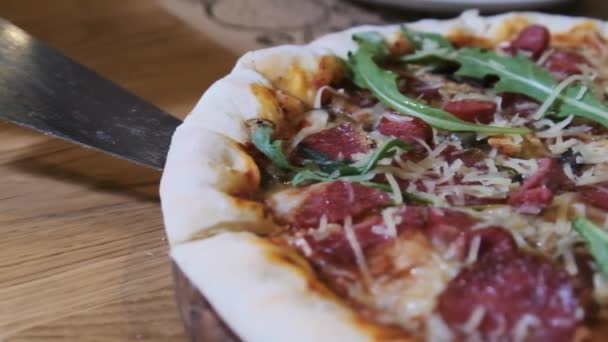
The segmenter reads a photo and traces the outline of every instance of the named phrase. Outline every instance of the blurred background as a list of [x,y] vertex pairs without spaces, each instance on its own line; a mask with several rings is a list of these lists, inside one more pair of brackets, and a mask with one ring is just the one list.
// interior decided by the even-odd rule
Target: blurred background
[[[0,123],[0,228],[0,339],[4,342],[31,341],[186,341],[174,299],[172,278],[157,193],[160,174],[148,169],[8,124]],[[325,33],[361,24],[395,23],[427,17],[449,17],[462,8],[483,8],[491,13],[531,7],[550,12],[608,19],[608,5],[605,0],[360,0],[356,2],[341,0],[0,0],[0,17],[7,19],[47,44],[177,117],[184,117],[211,83],[229,72],[238,56],[248,50],[279,44],[304,43]]]
[[562,13],[571,15],[584,14],[600,17],[604,16],[606,4],[602,1],[535,0],[333,0],[161,0],[160,3],[171,13],[181,18],[186,22],[212,37],[229,49],[238,53],[271,45],[282,44],[305,43],[325,33],[363,24],[382,24],[395,23],[431,17],[452,17],[466,9],[477,9],[487,14],[518,10],[542,10],[554,13]]

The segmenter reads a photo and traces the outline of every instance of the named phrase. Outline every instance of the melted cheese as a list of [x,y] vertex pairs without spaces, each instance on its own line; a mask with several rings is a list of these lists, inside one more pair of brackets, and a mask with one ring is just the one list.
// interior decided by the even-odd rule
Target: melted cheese
[[[416,235],[396,240],[370,260],[370,268],[374,273],[374,296],[359,295],[361,300],[381,312],[380,321],[389,324],[396,324],[409,329],[420,329],[422,321],[427,318],[434,310],[437,296],[442,292],[448,281],[460,270],[460,265],[455,263],[448,263],[437,254],[422,235]],[[394,277],[397,273],[400,277]],[[386,272],[387,267],[391,270]]]

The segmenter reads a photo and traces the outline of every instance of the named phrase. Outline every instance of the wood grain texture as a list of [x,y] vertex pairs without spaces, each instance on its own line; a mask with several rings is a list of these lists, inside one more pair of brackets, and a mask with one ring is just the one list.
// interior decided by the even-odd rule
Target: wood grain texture
[[[12,341],[181,341],[186,339],[174,300],[171,272],[157,194],[160,174],[113,158],[7,124],[0,124],[0,231],[0,340]],[[201,34],[168,15],[151,0],[56,0],[49,2],[34,0],[1,0],[0,15],[71,57],[169,112],[183,118],[210,83],[228,72],[237,57],[220,48]]]

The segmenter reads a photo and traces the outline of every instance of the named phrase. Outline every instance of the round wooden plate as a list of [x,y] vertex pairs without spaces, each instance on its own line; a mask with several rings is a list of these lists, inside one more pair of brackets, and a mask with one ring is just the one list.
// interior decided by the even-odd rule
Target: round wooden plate
[[191,342],[236,342],[240,340],[221,319],[202,294],[195,288],[176,264],[172,262],[175,293],[177,305],[187,334]]

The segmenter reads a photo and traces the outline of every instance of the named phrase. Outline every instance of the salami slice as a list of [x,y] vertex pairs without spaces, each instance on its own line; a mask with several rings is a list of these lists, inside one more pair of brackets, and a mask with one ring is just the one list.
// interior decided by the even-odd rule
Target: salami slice
[[564,173],[558,161],[550,158],[542,158],[539,163],[539,169],[524,181],[520,189],[511,194],[508,203],[517,208],[520,212],[530,214],[537,214],[550,205],[555,193],[559,190],[565,190],[572,189],[573,185],[569,179]]
[[308,193],[299,206],[296,207],[291,214],[292,224],[297,227],[315,227],[319,226],[320,221],[323,216],[327,217],[327,222],[332,223],[338,222],[344,220],[347,216],[356,217],[360,216],[369,211],[377,208],[387,203],[390,198],[386,192],[370,187],[354,183],[339,181],[329,183],[325,184]]
[[608,183],[601,183],[599,184],[591,185],[587,186],[579,187],[578,192],[583,200],[587,203],[602,209],[604,210],[608,210]]
[[[386,223],[380,215],[371,216],[354,225],[353,230],[357,240],[364,253],[384,242],[392,240],[396,238],[405,231],[422,231],[426,223],[427,211],[425,207],[401,207],[396,210],[393,215],[396,225],[396,237],[388,233]],[[313,253],[325,261],[340,265],[353,265],[355,261],[355,256],[343,230],[341,230],[331,234],[325,238],[319,239],[309,236],[306,237],[307,242]]]
[[531,57],[536,61],[548,47],[550,42],[550,31],[544,26],[535,24],[528,26],[522,30],[519,34],[510,44],[510,50],[514,55],[520,51],[524,51],[531,53]]
[[306,147],[325,154],[335,160],[343,159],[352,161],[351,156],[356,153],[364,153],[369,151],[369,146],[363,133],[357,130],[354,124],[347,122],[332,128],[310,135],[303,140],[301,144]]
[[466,100],[452,101],[447,103],[444,107],[444,110],[454,115],[463,120],[470,122],[477,122],[487,124],[493,120],[493,116],[496,111],[497,107],[496,103],[488,101],[475,100],[471,99]]
[[460,272],[448,285],[445,291],[439,296],[437,310],[443,319],[456,334],[462,336],[470,336],[476,333],[484,340],[505,341],[515,340],[536,341],[570,341],[576,329],[582,322],[583,317],[581,304],[572,281],[566,273],[559,269],[548,260],[540,256],[528,253],[505,253],[495,249],[493,253],[479,259],[476,263]]
[[557,50],[551,54],[544,64],[544,67],[547,68],[556,79],[562,80],[569,76],[579,74],[581,73],[580,65],[589,65],[589,61],[582,55],[572,51]]

